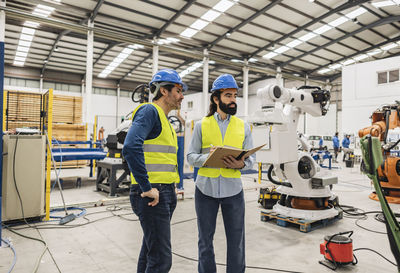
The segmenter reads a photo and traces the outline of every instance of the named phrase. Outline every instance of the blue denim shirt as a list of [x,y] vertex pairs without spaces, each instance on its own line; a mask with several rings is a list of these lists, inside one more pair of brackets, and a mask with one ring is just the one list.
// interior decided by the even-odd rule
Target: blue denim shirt
[[145,164],[143,146],[144,140],[153,139],[159,136],[162,128],[157,109],[152,104],[145,104],[136,112],[130,128],[126,137],[122,153],[135,179],[143,192],[149,191],[152,187],[148,179],[148,176]]
[[[220,176],[216,178],[205,177],[198,174],[196,181],[196,187],[204,194],[216,198],[221,198],[233,196],[241,192],[243,188],[241,178],[227,178]],[[187,156],[188,163],[195,167],[201,167],[209,155],[201,153],[202,144],[201,121],[198,121],[195,125],[193,135]],[[250,127],[246,122],[245,125],[245,137],[243,145],[243,149],[247,150],[253,148],[253,144]],[[214,116],[219,126],[223,139],[225,136],[226,130],[230,121],[230,115],[224,120],[221,119],[219,114],[216,112]],[[254,153],[244,161],[245,167],[241,170],[248,170],[252,168],[256,158]]]

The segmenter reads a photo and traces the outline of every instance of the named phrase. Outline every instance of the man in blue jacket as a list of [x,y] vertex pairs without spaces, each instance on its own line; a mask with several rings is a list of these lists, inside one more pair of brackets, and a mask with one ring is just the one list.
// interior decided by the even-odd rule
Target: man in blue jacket
[[122,152],[131,172],[131,179],[130,200],[133,211],[139,218],[143,232],[143,240],[136,272],[141,273],[157,272],[166,273],[170,270],[172,262],[170,221],[177,202],[175,191],[175,183],[179,183],[179,175],[177,169],[177,153],[178,147],[176,134],[166,117],[172,109],[178,109],[183,99],[183,92],[186,88],[177,72],[171,69],[164,69],[157,72],[150,83],[150,90],[155,96],[152,103],[143,103],[136,108],[132,115],[132,124],[126,137]]
[[333,145],[335,158],[334,156],[334,162],[337,163],[338,161],[337,162],[337,157],[339,152],[340,146],[340,142],[338,136],[338,132],[336,132],[334,137],[333,138]]
[[350,152],[349,147],[350,142],[349,137],[349,135],[345,135],[345,137],[342,142],[343,152],[343,161],[345,161],[346,154]]

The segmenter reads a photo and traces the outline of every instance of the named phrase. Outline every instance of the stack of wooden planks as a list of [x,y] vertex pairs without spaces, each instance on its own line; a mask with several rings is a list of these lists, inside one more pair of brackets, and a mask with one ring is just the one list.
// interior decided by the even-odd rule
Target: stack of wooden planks
[[[87,141],[86,126],[82,124],[82,97],[59,95],[53,95],[53,137],[59,141]],[[42,96],[36,93],[13,91],[7,91],[7,99],[6,130],[25,127],[31,127],[40,129],[40,116],[42,108]],[[84,160],[78,161],[67,161],[62,163],[62,167],[68,168],[82,167],[87,165],[88,161]],[[75,147],[86,147],[81,145],[76,145]],[[70,145],[67,147],[74,147]]]

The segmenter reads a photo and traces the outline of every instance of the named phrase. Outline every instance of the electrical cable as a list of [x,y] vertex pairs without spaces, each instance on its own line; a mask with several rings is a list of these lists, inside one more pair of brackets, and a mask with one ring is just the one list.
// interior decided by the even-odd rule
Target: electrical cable
[[[63,157],[61,145],[59,144],[58,140],[53,137],[53,138],[58,146],[59,146],[60,154],[60,162],[59,167],[60,168],[56,169],[55,170],[56,173],[58,169],[58,172],[56,176],[56,177],[60,177],[59,176],[61,172],[62,164],[63,163],[62,158]],[[50,191],[51,193],[54,188],[57,182],[58,181],[54,181]],[[55,164],[54,162],[54,166],[55,168]],[[53,156],[52,159],[54,159]]]
[[388,262],[397,267],[397,264],[391,261],[384,256],[378,252],[372,249],[368,248],[357,248],[353,250],[353,252],[361,250],[366,250],[371,251],[377,254],[387,261]]
[[16,264],[17,256],[16,252],[10,241],[7,240],[2,238],[1,240],[12,250],[14,256],[12,264],[9,270],[8,269],[8,273],[11,273]]
[[47,243],[43,240],[36,238],[25,235],[15,231],[15,230],[9,227],[5,226],[8,230],[18,235],[27,239],[34,240],[43,243],[45,247],[41,254],[37,260],[34,268],[32,272],[34,273],[37,272],[38,268],[40,264],[41,258],[42,258],[44,254],[48,249]]

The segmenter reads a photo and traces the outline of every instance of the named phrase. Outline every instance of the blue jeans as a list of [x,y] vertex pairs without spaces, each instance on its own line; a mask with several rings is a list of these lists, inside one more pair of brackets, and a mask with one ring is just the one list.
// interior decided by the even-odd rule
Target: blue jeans
[[153,207],[147,205],[153,199],[146,197],[142,198],[140,195],[142,192],[137,184],[131,185],[130,194],[130,199],[133,211],[139,218],[143,232],[143,236],[142,245],[138,260],[137,273],[164,273],[169,272],[172,265],[171,240],[170,221],[176,206],[177,201],[174,184],[152,184],[152,187],[159,189],[159,203]]
[[222,213],[227,243],[227,273],[237,273],[245,272],[245,228],[244,223],[245,207],[243,191],[236,195],[224,198],[215,198],[205,195],[196,187],[195,196],[195,207],[196,211],[199,237],[198,244],[199,258],[198,273],[216,273],[216,265],[213,244],[213,239],[215,231],[217,214],[220,206],[221,206]]

